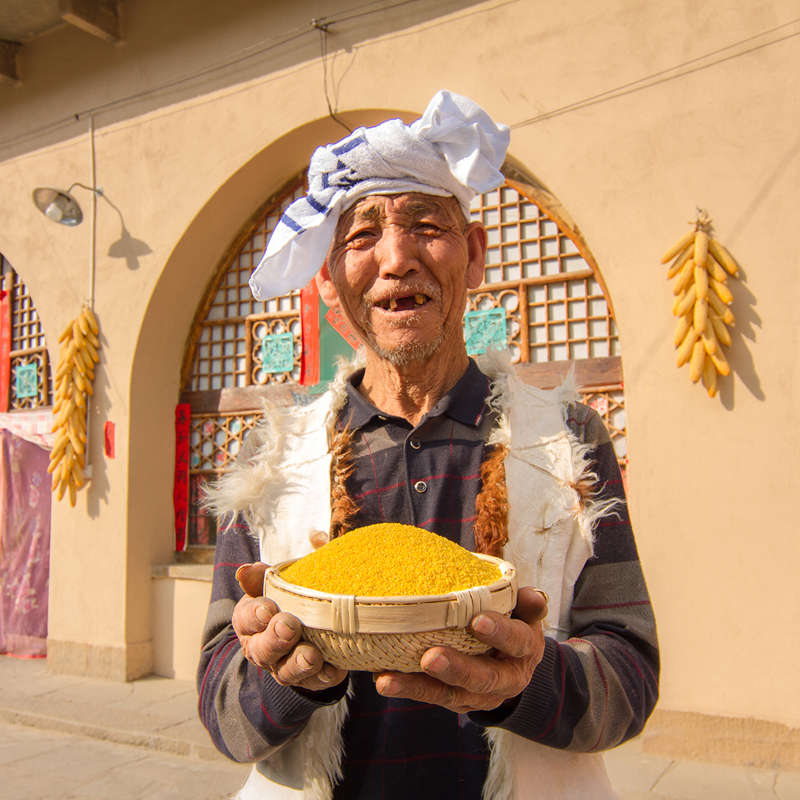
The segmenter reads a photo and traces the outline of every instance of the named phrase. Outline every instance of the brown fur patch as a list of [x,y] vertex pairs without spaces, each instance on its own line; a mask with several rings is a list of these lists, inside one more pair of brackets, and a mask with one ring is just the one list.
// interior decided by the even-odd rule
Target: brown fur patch
[[579,498],[581,507],[585,508],[588,502],[590,502],[598,491],[597,481],[593,474],[589,473],[577,481],[570,483],[570,487],[577,493]]
[[315,550],[318,549],[329,541],[329,536],[327,532],[315,530],[309,536],[309,540]]
[[[476,500],[477,517],[474,528],[476,551],[485,554],[500,557],[508,538],[508,499],[504,463],[508,450],[506,445],[495,445],[481,467],[482,488]],[[341,431],[335,430],[331,447],[332,458],[331,473],[331,528],[327,539],[324,533],[316,532],[310,537],[315,549],[350,530],[353,516],[358,512],[358,504],[348,495],[346,483],[354,468],[351,453],[351,444],[353,432],[346,428]]]
[[502,555],[503,547],[508,542],[508,498],[504,463],[508,450],[507,445],[494,445],[491,453],[481,466],[482,487],[476,501],[477,520],[474,527],[476,551],[484,554],[498,557]]
[[336,538],[350,529],[352,518],[358,510],[357,503],[348,495],[346,483],[354,468],[350,446],[353,434],[349,427],[342,430],[334,429],[333,438],[331,446],[332,459],[331,468],[331,525],[329,540]]

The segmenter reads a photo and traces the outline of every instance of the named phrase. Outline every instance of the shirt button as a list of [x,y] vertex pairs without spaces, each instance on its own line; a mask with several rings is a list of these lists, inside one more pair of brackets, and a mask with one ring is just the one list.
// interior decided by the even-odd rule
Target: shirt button
[[427,484],[423,481],[417,481],[414,485],[414,489],[419,493],[424,493],[427,489]]
[[412,448],[416,450],[420,449],[421,445],[421,442],[417,439],[411,439],[409,443]]

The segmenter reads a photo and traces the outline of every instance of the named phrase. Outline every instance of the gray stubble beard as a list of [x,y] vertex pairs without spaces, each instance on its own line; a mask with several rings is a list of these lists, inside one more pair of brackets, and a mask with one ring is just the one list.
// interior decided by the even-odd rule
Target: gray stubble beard
[[[375,354],[394,366],[401,367],[415,361],[425,362],[431,358],[444,342],[446,335],[446,328],[444,324],[435,340],[427,342],[413,342],[398,345],[390,349],[380,346],[377,341],[368,318],[369,303],[365,297],[362,302],[361,325],[366,335],[368,344]],[[441,292],[430,287],[425,287],[425,294],[435,302],[441,302]],[[415,317],[410,317],[397,327],[411,327],[415,321]]]
[[373,333],[368,330],[367,337],[369,346],[379,357],[397,367],[404,366],[414,361],[426,361],[430,359],[443,343],[445,338],[445,328],[443,327],[435,340],[427,342],[414,342],[398,345],[390,350],[381,346],[376,342]]

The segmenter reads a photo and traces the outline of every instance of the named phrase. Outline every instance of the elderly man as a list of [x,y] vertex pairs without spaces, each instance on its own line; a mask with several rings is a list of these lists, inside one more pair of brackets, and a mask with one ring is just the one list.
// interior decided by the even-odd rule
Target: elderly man
[[[549,393],[521,385],[507,361],[495,355],[473,361],[467,354],[461,325],[468,291],[482,283],[487,237],[481,222],[468,222],[471,197],[499,185],[509,133],[466,98],[440,91],[421,119],[409,127],[394,119],[316,151],[310,164],[308,196],[289,207],[250,283],[257,297],[270,297],[301,286],[314,275],[323,300],[340,310],[364,344],[359,362],[342,369],[326,395],[309,406],[288,411],[266,410],[263,423],[246,442],[236,467],[211,491],[213,506],[231,522],[218,537],[215,574],[198,678],[201,717],[220,751],[236,761],[255,763],[240,798],[334,798],[342,800],[477,798],[614,798],[599,753],[639,733],[657,700],[658,654],[655,625],[625,505],[614,452],[601,420],[566,387]],[[425,527],[472,550],[503,556],[516,565],[523,587],[512,619],[484,611],[470,622],[475,636],[493,648],[487,656],[468,656],[437,646],[422,655],[419,674],[345,672],[324,661],[320,652],[302,639],[301,622],[260,595],[265,564],[303,556],[321,543],[356,527],[384,520]]]

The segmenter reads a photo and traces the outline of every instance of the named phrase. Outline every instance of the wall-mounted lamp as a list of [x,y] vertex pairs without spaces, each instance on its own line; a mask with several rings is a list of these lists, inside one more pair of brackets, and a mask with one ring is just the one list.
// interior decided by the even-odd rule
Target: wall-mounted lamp
[[74,183],[66,191],[51,187],[39,187],[33,190],[33,201],[38,209],[51,220],[64,225],[73,226],[80,224],[83,219],[83,214],[77,201],[70,193],[75,186],[79,186],[92,192],[97,196],[102,196],[103,192],[102,188],[93,189],[80,183]]

